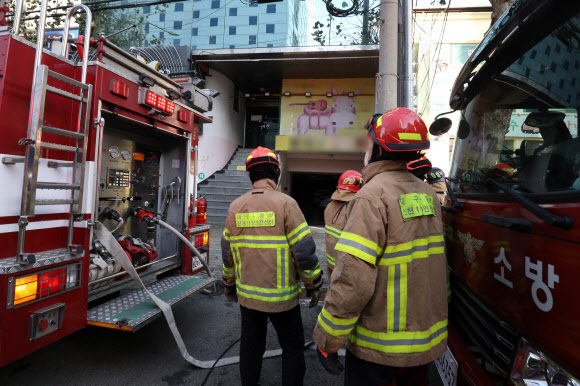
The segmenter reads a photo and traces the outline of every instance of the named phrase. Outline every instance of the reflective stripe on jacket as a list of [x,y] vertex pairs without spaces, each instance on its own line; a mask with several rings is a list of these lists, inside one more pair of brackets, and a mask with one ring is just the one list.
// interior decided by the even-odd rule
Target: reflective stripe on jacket
[[326,254],[328,278],[330,283],[330,278],[335,265],[335,246],[339,239],[341,232],[344,227],[346,220],[346,202],[334,200],[328,204],[324,212],[325,230],[325,236]]
[[435,191],[408,172],[403,162],[382,161],[372,163],[363,169],[363,177],[366,183],[347,207],[347,223],[335,248],[337,252],[335,272],[313,335],[316,344],[326,352],[334,353],[346,342],[348,349],[358,358],[375,363],[397,367],[425,365],[444,354],[447,341],[447,309],[446,264],[440,206]]
[[253,189],[232,202],[229,209],[221,243],[223,262],[223,279],[226,286],[236,285],[239,303],[245,307],[265,312],[279,312],[289,310],[297,305],[301,280],[307,289],[315,289],[322,285],[321,271],[315,251],[316,247],[309,228],[296,201],[289,196],[275,190],[274,181],[264,179],[253,183]]

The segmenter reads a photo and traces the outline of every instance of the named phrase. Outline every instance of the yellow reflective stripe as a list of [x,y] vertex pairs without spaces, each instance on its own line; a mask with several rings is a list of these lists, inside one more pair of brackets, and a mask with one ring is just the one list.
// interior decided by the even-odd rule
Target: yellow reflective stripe
[[250,248],[271,249],[276,249],[281,247],[281,245],[276,243],[268,243],[264,244],[252,243],[237,242],[236,241],[235,246],[239,248],[243,247]]
[[395,301],[395,266],[393,266],[388,268],[387,279],[387,332],[393,332],[394,327]]
[[304,279],[310,279],[320,274],[321,270],[319,264],[317,263],[315,268],[311,270],[309,270],[299,271],[300,277]]
[[235,272],[235,267],[226,267],[225,264],[221,266],[223,267],[222,272],[224,277],[233,277]]
[[341,231],[335,228],[334,228],[327,225],[325,227],[325,233],[335,237],[340,239]]
[[347,335],[351,332],[355,325],[358,319],[358,317],[348,319],[344,319],[333,317],[324,307],[318,317],[318,324],[328,333],[333,336]]
[[358,346],[370,348],[379,351],[387,353],[409,353],[426,352],[438,344],[446,338],[448,334],[447,329],[447,319],[446,319],[435,324],[429,329],[425,331],[379,333],[368,330],[357,325],[350,336],[350,340]]
[[365,261],[373,265],[376,264],[377,257],[383,250],[374,242],[353,233],[343,231],[337,245],[335,246],[335,250],[348,253]]
[[399,331],[406,331],[407,302],[407,291],[408,293],[407,284],[407,264],[401,264],[400,267],[401,271],[400,272],[400,306],[399,327]]
[[289,233],[286,236],[287,239],[289,239],[302,229],[305,227],[307,227],[307,223],[305,222],[304,222],[301,224]]
[[327,264],[330,265],[335,266],[335,260],[331,255],[327,254],[326,253]]
[[312,233],[311,232],[309,228],[307,228],[294,236],[291,240],[289,238],[289,246],[291,246],[298,242],[308,235]]
[[230,241],[230,236],[228,228],[224,228],[223,235],[223,236],[226,241]]
[[300,292],[300,288],[299,284],[289,287],[278,289],[264,288],[242,284],[238,279],[236,283],[238,294],[246,298],[264,301],[267,302],[277,302],[292,299],[298,296]]
[[398,135],[400,140],[421,140],[421,134],[417,133],[407,133],[399,132]]
[[279,289],[283,287],[282,280],[282,269],[283,262],[281,256],[281,249],[277,249],[276,254],[277,252],[277,288],[279,288]]
[[286,240],[286,236],[264,236],[244,235],[240,235],[236,236],[232,236],[229,238],[233,241],[238,240],[267,240]]
[[444,253],[444,238],[441,234],[440,236],[432,236],[425,238],[417,239],[407,243],[391,246],[387,246],[384,253],[379,261],[378,265],[384,266],[407,263],[415,259],[422,258],[426,258],[431,255]]

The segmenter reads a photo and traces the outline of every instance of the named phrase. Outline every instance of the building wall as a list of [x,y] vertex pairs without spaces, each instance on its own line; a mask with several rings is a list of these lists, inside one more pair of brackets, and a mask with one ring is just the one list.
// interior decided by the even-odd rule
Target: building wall
[[164,37],[163,45],[187,45],[195,49],[207,49],[269,47],[293,45],[301,45],[306,39],[305,33],[306,29],[305,5],[299,0],[288,0],[283,2],[259,5],[255,4],[248,5],[238,2],[227,2],[227,0],[197,0],[192,2],[170,3],[164,12],[157,12],[154,7],[145,7],[144,12],[149,15],[148,39]]
[[220,73],[210,69],[209,75],[206,79],[206,87],[218,90],[222,93],[213,100],[213,110],[209,113],[213,118],[213,123],[203,125],[203,133],[199,138],[198,163],[198,181],[199,183],[224,167],[238,147],[243,145],[246,109],[244,98],[236,98],[239,102],[239,111],[234,111],[234,94],[236,90],[232,81]]

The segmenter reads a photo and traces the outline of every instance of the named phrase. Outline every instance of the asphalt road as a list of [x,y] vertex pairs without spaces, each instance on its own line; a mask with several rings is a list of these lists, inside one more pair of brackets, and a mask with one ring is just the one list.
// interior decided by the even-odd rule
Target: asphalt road
[[[92,327],[82,330],[6,366],[0,370],[0,384],[7,385],[200,385],[209,370],[195,368],[183,360],[164,319],[160,318],[135,333],[130,333]],[[184,300],[173,308],[176,322],[191,356],[201,360],[214,360],[233,342],[240,337],[240,314],[238,305],[227,301],[223,296],[198,295]],[[339,385],[343,383],[342,376],[334,376],[324,371],[319,364],[314,349],[305,349],[306,367],[305,385]],[[215,369],[208,381],[207,385],[240,385],[239,370],[237,364]],[[263,385],[281,385],[281,358],[264,359],[261,380]],[[221,259],[219,248],[220,226],[212,229],[210,250],[211,270],[221,278]],[[306,341],[310,341],[321,305],[309,309],[305,301],[301,306]],[[267,350],[279,348],[275,331],[269,326],[267,342]],[[324,250],[322,230],[312,229],[319,252]],[[236,344],[224,357],[238,355],[240,345]],[[431,369],[432,384],[438,385],[436,370]],[[326,267],[321,257],[321,266]]]

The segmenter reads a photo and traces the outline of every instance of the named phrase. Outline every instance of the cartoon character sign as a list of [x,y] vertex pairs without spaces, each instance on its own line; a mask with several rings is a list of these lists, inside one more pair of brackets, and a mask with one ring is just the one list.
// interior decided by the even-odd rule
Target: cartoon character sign
[[344,91],[339,94],[334,83],[332,86],[332,95],[335,97],[329,110],[326,100],[309,101],[308,103],[299,103],[289,104],[289,106],[298,105],[304,105],[304,113],[299,116],[296,120],[296,128],[298,135],[305,135],[310,130],[324,130],[326,135],[336,135],[337,128],[352,128],[356,122],[356,105],[354,97],[361,94],[363,90],[362,87],[353,93],[353,96],[348,96],[348,92]]

